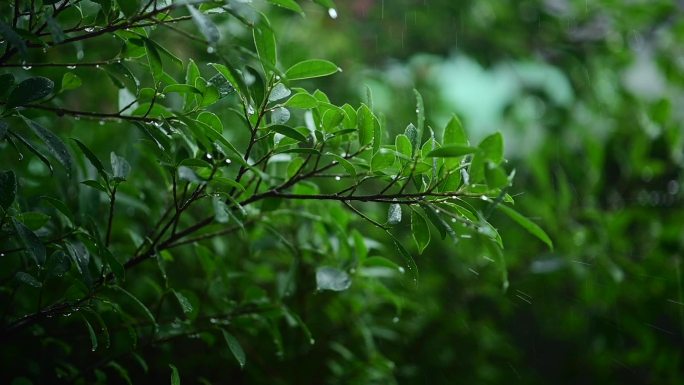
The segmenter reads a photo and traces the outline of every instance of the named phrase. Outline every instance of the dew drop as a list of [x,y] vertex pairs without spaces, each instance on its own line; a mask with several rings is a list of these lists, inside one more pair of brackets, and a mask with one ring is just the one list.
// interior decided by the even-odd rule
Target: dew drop
[[398,319],[400,318],[395,316],[392,320],[392,322],[396,324],[397,323],[398,323],[400,319]]
[[458,199],[459,198],[455,195],[454,195],[450,198],[454,199]]
[[315,339],[311,338],[310,337],[309,342],[312,346],[313,345],[315,344]]
[[335,176],[335,180],[338,181],[342,180],[341,179],[341,177],[339,176]]
[[457,221],[457,219],[455,218],[451,218],[451,222],[454,223],[458,222]]
[[436,209],[434,210],[435,214],[439,214],[440,212],[440,210],[438,209]]
[[76,115],[75,117],[74,115],[74,120],[80,120],[80,116]]
[[405,272],[405,269],[404,268],[400,266],[399,268],[398,266],[398,271],[402,274],[406,273]]
[[331,19],[337,19],[338,15],[338,14],[335,8],[329,8],[328,10],[328,14]]
[[247,108],[247,112],[249,115],[253,115],[255,112],[254,107],[250,105]]
[[226,159],[225,162],[226,164],[230,164],[233,162],[229,159]]
[[77,67],[74,65],[69,65],[65,68],[70,69],[74,69]]
[[6,255],[4,253],[0,253],[0,257],[4,257]]
[[206,155],[207,159],[211,159],[210,160],[213,158],[211,154],[207,153]]
[[105,121],[103,120],[101,120],[97,123],[101,126],[105,125]]
[[86,27],[84,30],[85,32],[90,33],[95,31],[96,30],[92,27]]
[[207,46],[207,53],[210,53],[211,54],[215,52],[216,50],[213,46],[209,46],[208,48]]
[[43,53],[47,53],[48,50],[47,47],[44,47],[42,50]]
[[22,69],[27,70],[29,70],[33,67],[29,65],[24,65],[23,64]]
[[488,201],[489,199],[487,196],[483,195],[479,198],[484,201]]
[[101,67],[99,66],[101,65],[97,64],[96,63],[95,68],[99,69]]
[[275,75],[275,80],[277,80],[277,81],[281,79],[282,78],[278,75]]

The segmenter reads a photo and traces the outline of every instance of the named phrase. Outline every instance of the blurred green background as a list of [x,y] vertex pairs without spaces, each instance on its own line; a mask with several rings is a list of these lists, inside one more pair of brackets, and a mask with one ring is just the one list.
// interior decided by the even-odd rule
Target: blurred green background
[[[684,382],[684,307],[681,268],[684,234],[681,185],[684,154],[682,119],[684,52],[683,4],[671,1],[548,1],[353,0],[340,2],[336,20],[317,7],[307,10],[307,18],[287,17],[278,20],[281,45],[295,57],[313,55],[337,62],[345,71],[320,86],[336,100],[365,99],[366,85],[372,90],[375,109],[383,113],[395,134],[403,130],[402,122],[415,120],[412,87],[424,94],[429,123],[438,132],[452,113],[459,114],[474,141],[498,129],[505,135],[510,166],[517,170],[513,191],[520,211],[535,219],[551,236],[556,246],[553,252],[501,217],[497,221],[504,238],[509,287],[502,291],[501,271],[476,247],[467,243],[434,245],[418,260],[422,280],[417,290],[407,290],[403,313],[395,324],[387,317],[381,351],[396,365],[393,369],[398,383],[673,384]],[[354,383],[352,371],[365,372],[369,367],[338,367],[340,383]]]

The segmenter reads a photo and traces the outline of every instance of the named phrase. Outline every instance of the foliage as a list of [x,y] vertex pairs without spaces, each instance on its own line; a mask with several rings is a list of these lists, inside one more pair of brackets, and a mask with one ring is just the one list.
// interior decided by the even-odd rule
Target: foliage
[[[290,383],[300,378],[321,378],[328,382],[364,383],[392,381],[393,365],[375,340],[391,332],[382,326],[387,307],[398,317],[406,304],[404,293],[420,281],[414,256],[436,239],[467,240],[494,256],[507,286],[500,233],[489,222],[494,209],[501,209],[532,235],[553,246],[541,228],[515,211],[509,190],[513,174],[504,167],[503,136],[495,132],[473,146],[455,115],[437,135],[426,121],[422,97],[416,90],[415,122],[400,130],[390,127],[385,116],[374,111],[371,93],[363,103],[336,103],[321,89],[301,88],[316,79],[337,74],[341,70],[329,60],[290,57],[276,45],[281,36],[265,14],[279,11],[238,1],[173,2],[46,0],[0,4],[2,118],[0,122],[0,229],[3,383],[80,383],[186,381],[224,382],[228,379]],[[313,354],[328,365],[292,366],[301,356]],[[300,14],[303,10],[295,1],[271,0],[272,4]],[[330,0],[318,1],[332,15],[337,15]],[[416,246],[406,246],[409,234]],[[193,357],[186,352],[209,352]]]

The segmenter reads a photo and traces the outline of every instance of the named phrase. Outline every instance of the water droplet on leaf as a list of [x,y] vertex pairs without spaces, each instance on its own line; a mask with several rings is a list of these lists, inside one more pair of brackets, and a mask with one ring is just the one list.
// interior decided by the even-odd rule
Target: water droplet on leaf
[[338,15],[338,14],[335,8],[329,8],[328,10],[328,14],[331,19],[337,19]]

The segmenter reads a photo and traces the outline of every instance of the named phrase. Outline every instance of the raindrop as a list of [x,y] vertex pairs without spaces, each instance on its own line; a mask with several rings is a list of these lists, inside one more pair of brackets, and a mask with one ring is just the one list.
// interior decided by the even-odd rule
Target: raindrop
[[207,49],[207,53],[210,53],[211,54],[215,52],[217,50],[212,46],[208,46]]
[[211,160],[213,158],[211,154],[207,153],[206,158]]
[[488,201],[489,199],[487,196],[483,195],[479,198],[484,201]]
[[74,65],[69,65],[65,68],[70,69],[74,69],[77,67]]
[[418,113],[420,112],[419,109],[416,109],[415,112]]
[[309,342],[311,345],[315,344],[315,339],[311,338],[310,337]]
[[44,47],[42,50],[43,53],[47,53],[48,50],[47,47]]
[[455,195],[454,195],[450,198],[454,199],[458,199],[459,198]]
[[95,68],[99,69],[101,67],[99,66],[101,65],[97,64],[96,63]]
[[255,112],[255,110],[253,106],[251,105],[250,104],[247,108],[247,112],[249,115],[253,115]]
[[397,323],[398,323],[400,319],[398,318],[400,317],[395,317],[397,316],[393,317],[392,322],[396,324]]
[[439,214],[440,212],[440,210],[438,209],[436,209],[434,210],[435,214]]
[[332,162],[333,165],[338,163],[339,162],[335,160],[333,161]]
[[331,19],[337,19],[338,15],[337,12],[335,8],[329,8],[328,11],[328,15],[329,15]]
[[27,70],[29,70],[33,67],[30,65],[24,65],[23,64],[22,69]]
[[90,33],[95,31],[96,30],[92,27],[86,27],[84,30],[85,32]]
[[457,221],[457,219],[455,218],[451,218],[451,222],[454,223],[458,222]]
[[400,266],[399,268],[398,266],[398,271],[402,274],[406,273],[405,272],[405,269],[404,268]]
[[4,257],[6,255],[4,253],[0,253],[0,257]]
[[335,176],[335,180],[338,181],[342,180],[341,179],[341,177],[339,176]]
[[79,115],[75,115],[77,116],[74,116],[74,120],[80,120],[80,116]]
[[229,159],[226,159],[225,162],[226,164],[230,164],[233,162]]
[[275,80],[278,81],[282,78],[278,75],[275,75]]
[[101,126],[103,126],[105,123],[105,121],[103,120],[101,120],[97,123]]

